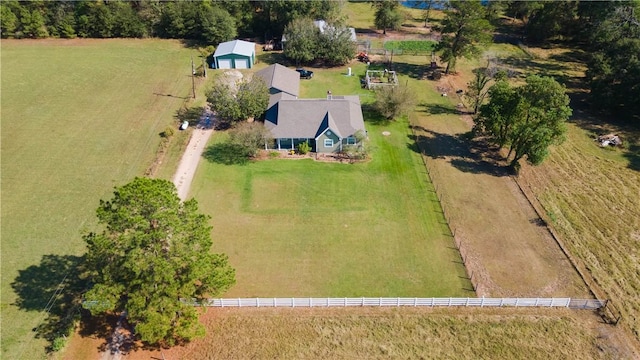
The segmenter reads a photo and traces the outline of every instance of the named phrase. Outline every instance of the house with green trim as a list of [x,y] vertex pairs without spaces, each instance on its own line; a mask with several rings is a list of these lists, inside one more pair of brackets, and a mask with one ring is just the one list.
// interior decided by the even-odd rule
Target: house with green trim
[[308,143],[314,152],[323,153],[334,153],[341,152],[346,145],[353,145],[357,144],[356,133],[361,131],[366,133],[359,96],[333,96],[329,90],[325,99],[298,99],[299,90],[300,74],[279,64],[274,64],[254,74],[263,79],[269,89],[270,95],[268,107],[265,113],[264,125],[271,133],[274,140],[270,143],[265,144],[265,149],[286,150],[295,150],[300,143]]
[[295,150],[300,143],[307,142],[311,147],[312,151],[320,153],[336,153],[342,151],[345,145],[355,145],[357,141],[355,134],[359,131],[365,131],[359,96],[329,96],[325,99],[281,99],[268,109],[265,115],[265,125],[270,131],[274,139],[273,144],[267,144],[266,149],[289,150]]

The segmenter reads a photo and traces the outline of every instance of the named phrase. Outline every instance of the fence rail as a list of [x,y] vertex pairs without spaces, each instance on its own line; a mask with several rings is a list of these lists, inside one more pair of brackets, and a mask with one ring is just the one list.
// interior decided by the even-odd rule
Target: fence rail
[[555,298],[366,298],[360,298],[242,298],[210,299],[202,304],[195,301],[188,301],[195,306],[218,307],[352,307],[356,306],[395,307],[403,306],[440,307],[456,306],[461,307],[562,307],[574,309],[580,309],[595,310],[606,306],[607,300],[589,299]]

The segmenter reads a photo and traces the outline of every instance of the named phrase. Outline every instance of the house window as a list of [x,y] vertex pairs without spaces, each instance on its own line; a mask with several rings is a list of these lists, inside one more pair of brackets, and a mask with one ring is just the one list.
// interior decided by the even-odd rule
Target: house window
[[333,139],[324,139],[324,147],[333,147]]
[[348,137],[347,140],[347,145],[355,145],[356,143],[356,139],[353,137]]

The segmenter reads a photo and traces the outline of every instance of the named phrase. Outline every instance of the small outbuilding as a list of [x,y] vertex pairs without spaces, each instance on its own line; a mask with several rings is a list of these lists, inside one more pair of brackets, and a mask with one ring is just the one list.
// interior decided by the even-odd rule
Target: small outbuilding
[[239,40],[234,40],[228,42],[220,43],[214,53],[214,68],[219,69],[245,69],[252,68],[255,63],[256,57],[255,51],[256,43]]

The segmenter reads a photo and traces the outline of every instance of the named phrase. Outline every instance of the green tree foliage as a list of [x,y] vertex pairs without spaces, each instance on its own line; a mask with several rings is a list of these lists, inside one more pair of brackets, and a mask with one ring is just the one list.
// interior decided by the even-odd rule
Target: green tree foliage
[[317,53],[320,31],[314,24],[310,18],[299,18],[294,20],[286,26],[284,33],[286,40],[283,51],[284,56],[296,62],[296,64],[307,63],[315,59]]
[[285,43],[283,52],[286,57],[296,62],[296,64],[307,63],[314,61],[321,61],[327,65],[333,66],[346,64],[354,57],[356,49],[356,44],[351,39],[351,33],[347,27],[339,24],[327,22],[322,33],[310,18],[299,18],[292,21],[285,29]]
[[577,12],[577,2],[573,1],[555,1],[553,2],[543,2],[541,7],[539,7],[532,12],[525,30],[527,40],[534,42],[541,42],[560,37],[569,38],[576,28],[578,23]]
[[592,43],[595,50],[588,64],[587,77],[591,90],[591,96],[594,106],[600,109],[612,110],[619,113],[635,115],[640,114],[640,61],[640,2],[623,6],[619,6],[611,12],[609,16],[597,26],[592,36]]
[[448,63],[445,72],[447,74],[455,69],[456,60],[461,57],[472,58],[478,56],[481,51],[481,45],[490,42],[492,27],[486,17],[486,11],[479,1],[451,1],[448,8],[445,12],[446,16],[443,20],[442,25],[442,31],[443,35],[438,47],[441,52],[441,59]]
[[269,91],[263,79],[257,76],[253,76],[250,81],[244,81],[239,84],[236,99],[241,112],[242,119],[257,118],[265,112],[267,108],[269,100]]
[[244,80],[236,82],[225,76],[221,76],[207,92],[206,96],[211,108],[221,119],[231,122],[236,122],[245,120],[249,118],[256,118],[262,115],[266,110],[269,98],[269,92],[263,80],[258,77],[254,77],[250,80]]
[[375,90],[375,98],[374,107],[381,115],[390,120],[406,114],[413,109],[415,102],[415,98],[413,93],[406,85],[402,85],[398,86],[387,86],[381,87]]
[[467,85],[468,89],[466,93],[465,92],[465,97],[470,103],[473,108],[473,114],[477,114],[479,107],[483,104],[485,99],[488,94],[488,90],[487,86],[491,79],[488,67],[484,68],[473,69],[474,77]]
[[404,17],[401,11],[400,3],[396,0],[384,0],[373,2],[372,5],[375,9],[374,24],[377,29],[382,29],[384,35],[388,29],[396,30],[399,29],[404,19]]
[[255,122],[242,122],[235,125],[229,132],[229,143],[236,146],[240,149],[249,157],[255,156],[259,149],[264,149],[266,142],[272,139],[272,137],[268,129],[260,122],[253,121]]
[[87,266],[93,285],[85,295],[84,307],[91,311],[92,315],[126,311],[128,321],[135,326],[136,333],[144,342],[166,346],[190,340],[204,332],[204,327],[198,323],[196,308],[180,300],[200,300],[221,294],[235,282],[234,270],[229,266],[226,254],[211,254],[211,228],[208,224],[209,217],[199,213],[195,198],[181,203],[174,185],[168,180],[137,178],[130,183],[115,189],[113,199],[101,200],[97,212],[99,223],[104,229],[100,232],[90,232],[83,237],[87,245]]
[[18,26],[19,21],[17,15],[13,12],[16,7],[14,6],[10,6],[11,3],[4,3],[0,8],[0,33],[3,38],[13,37]]
[[342,8],[344,0],[336,1],[313,0],[305,1],[273,0],[254,1],[256,5],[254,25],[255,31],[258,36],[268,32],[272,36],[277,36],[283,33],[286,26],[296,19],[304,18],[317,19],[322,19],[333,22],[340,18],[340,9]]
[[507,7],[507,2],[499,0],[489,0],[486,5],[486,18],[492,24],[496,24],[505,11]]
[[347,27],[343,27],[336,25],[328,24],[325,28],[323,33],[319,34],[318,44],[317,57],[322,60],[325,64],[333,66],[344,65],[354,58],[357,46],[355,42],[351,40],[351,32]]
[[237,35],[235,20],[227,11],[220,7],[208,2],[188,2],[183,2],[167,3],[163,9],[158,25],[158,30],[161,36],[172,38],[184,38],[200,40],[209,43],[215,44],[230,40]]
[[572,111],[568,105],[569,99],[563,86],[550,77],[529,76],[526,80],[526,84],[519,87],[512,87],[504,80],[499,81],[491,87],[489,92],[490,98],[489,103],[481,106],[479,115],[475,119],[474,130],[478,133],[486,134],[490,141],[502,147],[509,146],[508,160],[513,155],[510,166],[517,170],[521,159],[526,156],[528,162],[534,165],[538,165],[548,156],[548,146],[563,143],[566,130],[565,123]]

